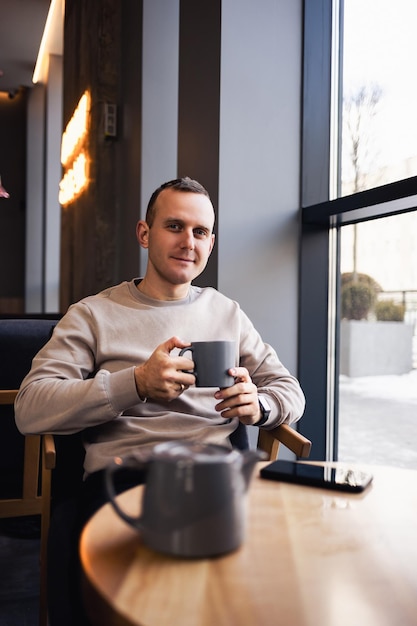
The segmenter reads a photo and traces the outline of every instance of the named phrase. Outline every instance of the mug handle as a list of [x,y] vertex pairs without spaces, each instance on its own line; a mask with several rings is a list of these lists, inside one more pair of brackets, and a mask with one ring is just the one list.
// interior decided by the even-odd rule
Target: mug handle
[[143,528],[142,523],[142,518],[140,515],[137,517],[131,516],[120,507],[116,499],[118,494],[115,487],[115,479],[116,475],[119,471],[128,469],[135,470],[146,470],[148,463],[145,461],[140,461],[136,458],[132,456],[124,459],[117,457],[106,467],[104,479],[105,481],[105,490],[110,502],[118,515],[131,526],[140,530]]
[[194,346],[191,345],[181,349],[179,353],[179,356],[182,356],[186,353],[184,352],[191,351],[193,354],[194,350]]
[[[194,346],[192,345],[186,347],[181,349],[179,353],[179,356],[183,356],[187,351],[190,351],[192,354],[194,351]],[[197,377],[196,371],[194,370],[181,370],[185,373],[189,373],[193,374]]]

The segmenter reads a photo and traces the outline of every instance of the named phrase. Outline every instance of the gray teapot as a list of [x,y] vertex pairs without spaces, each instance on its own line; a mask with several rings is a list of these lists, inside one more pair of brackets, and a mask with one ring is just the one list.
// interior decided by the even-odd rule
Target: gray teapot
[[[112,505],[121,518],[142,533],[144,543],[152,549],[167,554],[185,557],[208,557],[226,553],[238,548],[244,540],[246,515],[246,494],[256,462],[265,457],[257,449],[240,452],[220,445],[175,441],[157,444],[146,461],[133,457],[118,459],[106,469],[106,490]],[[121,509],[116,499],[114,484],[115,473],[122,468],[139,469],[146,464],[146,485],[143,492],[142,515],[134,518]]]

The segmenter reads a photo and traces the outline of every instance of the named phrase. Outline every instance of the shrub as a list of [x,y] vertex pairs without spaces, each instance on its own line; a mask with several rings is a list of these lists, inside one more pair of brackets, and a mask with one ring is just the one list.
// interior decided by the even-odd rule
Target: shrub
[[348,319],[359,320],[366,319],[375,304],[378,292],[382,291],[381,286],[369,275],[362,273],[354,273],[350,272],[341,274],[341,308],[342,318]]
[[404,321],[405,310],[405,306],[402,304],[398,304],[392,300],[382,300],[376,303],[375,308],[376,319],[379,321],[397,321],[401,322]]
[[341,300],[342,318],[357,320],[366,319],[375,302],[376,295],[372,288],[365,284],[357,283],[349,283],[342,288],[341,295]]

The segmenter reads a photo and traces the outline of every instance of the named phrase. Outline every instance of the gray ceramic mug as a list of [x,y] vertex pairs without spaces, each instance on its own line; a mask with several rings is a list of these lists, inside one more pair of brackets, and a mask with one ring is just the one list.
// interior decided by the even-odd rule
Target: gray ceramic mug
[[179,354],[182,356],[189,350],[192,354],[192,359],[195,365],[192,372],[196,378],[196,387],[216,387],[220,388],[229,387],[234,384],[234,377],[228,374],[228,370],[236,366],[236,342],[232,341],[206,341],[204,342],[194,342],[189,346],[181,350]]

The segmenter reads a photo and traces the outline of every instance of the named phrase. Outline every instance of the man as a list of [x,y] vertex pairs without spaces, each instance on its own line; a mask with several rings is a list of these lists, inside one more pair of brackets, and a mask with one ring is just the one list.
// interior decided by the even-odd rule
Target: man
[[[15,405],[16,424],[22,433],[74,433],[82,430],[85,450],[85,479],[75,504],[55,503],[50,529],[48,571],[50,625],[85,624],[78,583],[80,578],[77,544],[80,530],[87,519],[106,499],[103,481],[104,468],[116,456],[125,456],[137,450],[150,450],[160,441],[183,439],[230,445],[229,436],[241,422],[269,428],[284,422],[291,423],[300,418],[304,409],[304,397],[298,382],[281,363],[273,349],[265,344],[238,304],[211,288],[194,287],[192,282],[205,268],[214,244],[214,210],[207,191],[199,183],[184,177],[164,184],[154,192],[149,202],[145,220],[137,223],[137,240],[148,252],[148,263],[144,278],[120,284],[72,305],[57,325],[50,340],[34,359],[31,370],[22,383]],[[239,351],[239,365],[228,372],[236,379],[232,386],[224,389],[194,387],[193,360],[178,353],[191,341],[235,340]],[[119,491],[133,485],[129,480],[118,486]]]
[[[114,456],[126,455],[137,449],[149,450],[158,442],[175,439],[188,439],[227,444],[240,419],[246,425],[261,423],[264,428],[273,427],[283,422],[292,423],[301,417],[304,409],[304,397],[298,382],[280,362],[274,350],[264,343],[250,321],[237,304],[214,289],[194,287],[191,282],[204,270],[214,245],[214,210],[207,191],[196,181],[184,177],[164,184],[154,192],[149,202],[145,220],[137,223],[137,240],[149,252],[145,278],[120,284],[72,305],[55,329],[52,338],[34,359],[32,369],[23,382],[16,403],[16,421],[21,433],[72,433],[83,430],[86,450],[85,471],[88,477],[102,471]],[[186,356],[178,356],[179,350],[192,341],[235,340],[239,348],[239,365],[229,372],[236,380],[232,387],[216,390],[194,387],[193,362]]]

